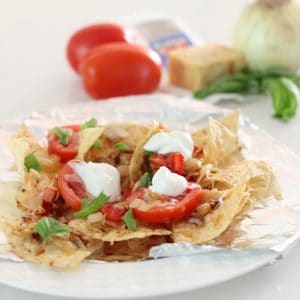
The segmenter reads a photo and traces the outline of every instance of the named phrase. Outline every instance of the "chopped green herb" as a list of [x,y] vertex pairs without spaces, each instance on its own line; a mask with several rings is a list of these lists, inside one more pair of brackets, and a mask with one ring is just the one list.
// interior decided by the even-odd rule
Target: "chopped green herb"
[[145,155],[150,157],[154,155],[156,153],[152,151],[145,150]]
[[147,172],[146,171],[140,179],[139,182],[139,188],[141,188],[146,187],[151,185],[152,181],[152,179],[150,173]]
[[40,235],[43,240],[43,244],[44,244],[51,238],[55,236],[62,236],[70,232],[71,232],[71,228],[68,226],[59,222],[55,219],[51,217],[44,217],[38,221],[35,225],[34,230]]
[[122,219],[125,223],[128,229],[132,231],[135,231],[137,226],[136,227],[136,222],[133,216],[132,209],[129,209],[124,215],[122,218]]
[[129,146],[127,144],[123,143],[117,143],[115,146],[116,149],[123,150],[128,150],[129,148]]
[[28,172],[31,169],[33,169],[39,172],[43,169],[42,168],[40,164],[35,156],[35,152],[32,152],[32,153],[26,156],[24,160],[24,164]]
[[76,218],[84,218],[93,213],[97,212],[109,199],[102,191],[99,196],[95,198],[84,198],[82,201],[82,205],[81,210],[77,212],[74,214]]
[[95,118],[91,118],[90,120],[82,124],[80,128],[81,130],[84,129],[96,127],[97,123],[97,120]]
[[96,140],[92,146],[92,147],[96,149],[100,149],[102,145],[100,140]]
[[53,129],[53,133],[59,138],[59,142],[63,145],[68,145],[69,141],[69,132],[65,129],[57,127]]

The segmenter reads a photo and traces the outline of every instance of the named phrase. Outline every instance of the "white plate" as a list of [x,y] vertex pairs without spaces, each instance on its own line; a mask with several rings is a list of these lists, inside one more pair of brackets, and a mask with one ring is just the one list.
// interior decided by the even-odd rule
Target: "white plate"
[[[65,272],[58,272],[29,263],[0,260],[0,283],[34,292],[58,296],[101,299],[106,298],[139,298],[147,296],[155,296],[181,292],[204,287],[231,279],[273,262],[282,255],[278,252],[269,249],[235,250],[216,251],[202,254],[196,254],[185,256],[164,258],[139,262],[113,263],[97,263],[87,262],[82,264],[78,269]],[[122,121],[147,122],[155,119],[163,122],[172,127],[192,129],[201,126],[206,120],[209,114],[217,117],[225,113],[222,109],[189,99],[185,99],[162,95],[153,95],[149,96],[140,96],[108,101],[90,102],[56,108],[43,113],[34,113],[30,116],[15,119],[1,125],[2,133],[16,130],[17,125],[23,120],[39,137],[49,128],[60,123],[71,123],[85,120],[93,116],[101,122]],[[297,239],[295,235],[288,235],[285,240]],[[299,164],[299,160],[295,157],[295,165]],[[269,137],[262,135],[264,139]]]

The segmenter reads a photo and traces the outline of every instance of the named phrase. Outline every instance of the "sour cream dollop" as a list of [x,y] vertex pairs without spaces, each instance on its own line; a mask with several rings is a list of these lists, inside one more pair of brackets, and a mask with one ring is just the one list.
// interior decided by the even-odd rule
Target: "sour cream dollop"
[[120,194],[121,187],[120,186],[120,175],[118,170],[113,166],[109,164],[105,163],[97,163],[80,161],[80,162],[75,161],[70,163],[71,168],[77,173],[83,182],[85,186],[87,192],[96,198],[102,191],[106,196],[110,197],[110,201],[114,201]]
[[158,133],[154,135],[148,140],[144,146],[144,150],[156,152],[160,154],[165,154],[173,152],[181,152],[184,157],[185,161],[192,157],[192,155],[194,148],[194,144],[190,133],[183,131],[174,130],[169,132],[164,132]]
[[163,166],[158,169],[158,170],[154,175],[152,179],[152,185],[149,187],[151,191],[161,194],[172,196],[176,196],[182,194],[186,189],[188,185],[186,178],[182,176],[175,173],[173,173],[167,168]]

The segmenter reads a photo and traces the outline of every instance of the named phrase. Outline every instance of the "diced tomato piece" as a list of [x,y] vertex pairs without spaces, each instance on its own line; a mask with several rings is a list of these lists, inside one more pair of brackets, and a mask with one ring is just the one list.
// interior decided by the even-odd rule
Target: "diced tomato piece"
[[48,186],[46,187],[45,187],[42,193],[42,206],[45,211],[46,216],[47,215],[51,213],[53,206],[53,204],[57,198],[58,198],[59,194],[57,189],[53,187]]
[[173,172],[180,174],[182,174],[184,169],[184,156],[179,152],[174,152],[163,155],[161,154],[156,154],[150,157],[150,162],[154,167],[158,168],[162,166],[164,166],[168,168]]

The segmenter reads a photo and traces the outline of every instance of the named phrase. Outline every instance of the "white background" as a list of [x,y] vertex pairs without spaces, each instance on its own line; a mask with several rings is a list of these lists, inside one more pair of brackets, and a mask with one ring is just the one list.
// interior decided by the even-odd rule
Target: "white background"
[[[229,0],[225,1],[211,0],[186,0],[182,1],[168,0],[98,0],[90,1],[44,0],[8,1],[0,0],[0,121],[5,120],[17,114],[37,110],[46,110],[48,107],[62,103],[72,103],[85,100],[90,101],[82,89],[78,78],[67,65],[64,52],[67,40],[71,33],[78,28],[87,24],[100,21],[115,20],[122,16],[150,11],[167,14],[180,19],[185,23],[202,38],[209,42],[230,42],[235,21],[242,9],[250,1],[240,0]],[[164,300],[195,299],[247,299],[251,300],[274,299],[300,299],[299,273],[300,259],[300,245],[297,245],[284,260],[242,277],[220,285],[179,295],[159,298]],[[242,104],[225,104],[231,107],[239,105],[246,116],[293,149],[296,153],[300,154],[300,144],[298,134],[300,127],[300,113],[292,121],[285,123],[271,118],[271,102],[265,98],[260,98]],[[17,299],[28,300],[49,300],[54,298],[47,296],[35,295],[6,287],[0,285],[0,298],[4,300],[13,300]]]

